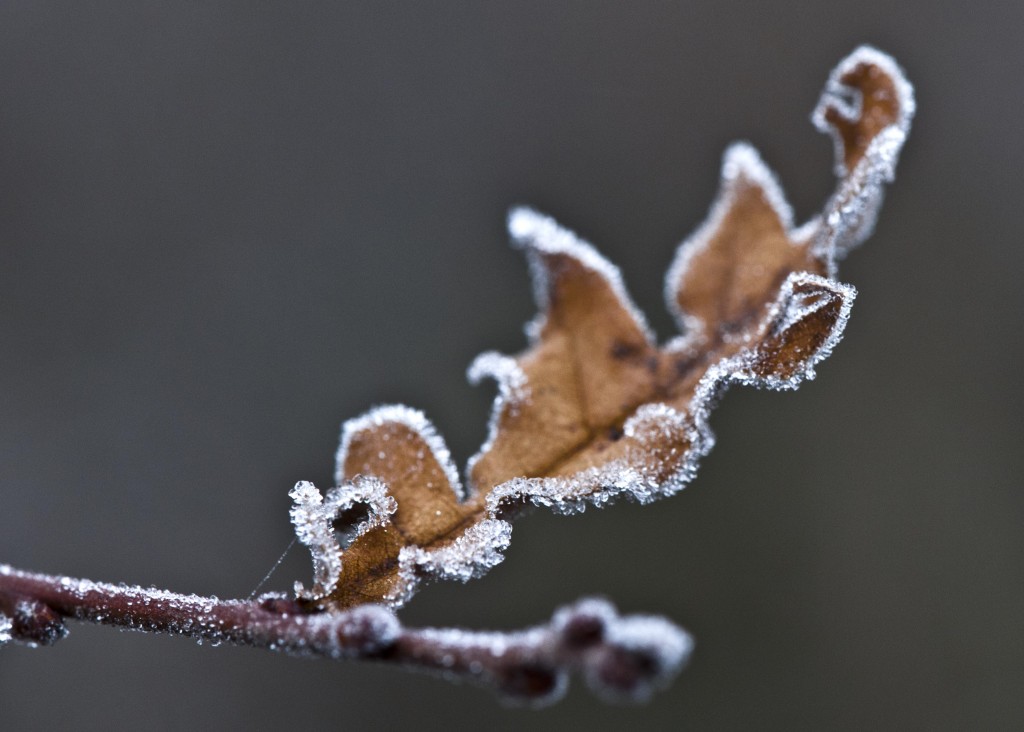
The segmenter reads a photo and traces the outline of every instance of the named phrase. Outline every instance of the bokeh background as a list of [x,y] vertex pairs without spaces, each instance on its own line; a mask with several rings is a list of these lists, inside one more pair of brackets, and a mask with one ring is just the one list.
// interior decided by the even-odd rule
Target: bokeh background
[[[0,724],[4,729],[401,728],[405,729],[1024,729],[1024,566],[1020,278],[1024,270],[1022,4],[1007,2],[517,2],[3,3],[0,18],[0,561],[30,569],[230,597],[247,595],[290,541],[287,491],[298,478],[329,486],[339,423],[377,403],[401,401],[426,410],[461,461],[483,441],[492,390],[466,386],[463,370],[479,350],[522,350],[522,324],[534,314],[525,265],[506,245],[503,217],[512,203],[532,203],[588,238],[622,268],[630,290],[663,339],[674,332],[661,301],[662,278],[676,244],[702,221],[716,191],[721,152],[733,139],[751,140],[778,174],[801,221],[814,213],[832,189],[832,146],[807,120],[831,67],[864,41],[895,55],[917,87],[918,117],[875,235],[840,271],[861,292],[844,341],[813,382],[788,395],[733,389],[712,418],[719,442],[686,492],[653,506],[622,505],[567,519],[538,512],[517,523],[506,562],[473,584],[430,586],[402,614],[411,623],[512,629],[544,619],[560,604],[591,593],[612,597],[623,610],[667,615],[696,635],[691,667],[646,707],[608,707],[577,682],[559,705],[540,712],[502,707],[488,692],[390,668],[311,661],[79,625],[54,649],[0,649]],[[296,548],[267,586],[280,590],[310,576],[308,557]]]

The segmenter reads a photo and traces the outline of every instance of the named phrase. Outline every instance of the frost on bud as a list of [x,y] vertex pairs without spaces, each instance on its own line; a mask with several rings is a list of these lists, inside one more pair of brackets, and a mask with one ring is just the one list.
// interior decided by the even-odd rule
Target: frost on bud
[[552,624],[565,648],[579,655],[582,668],[588,685],[597,693],[617,701],[644,701],[656,690],[670,681],[686,663],[692,651],[693,643],[689,634],[663,618],[648,616],[620,616],[612,604],[602,599],[585,599],[556,612]]
[[620,701],[643,702],[673,679],[688,660],[693,648],[692,639],[686,632],[662,618],[645,616],[618,617],[606,627],[605,642],[595,653],[595,657],[587,667],[586,678],[588,684],[594,691],[611,699]]
[[603,599],[589,598],[580,601],[571,606],[562,608],[553,617],[552,625],[561,636],[562,643],[567,647],[576,650],[583,650],[594,646],[604,641],[608,627],[617,617],[617,612],[612,604]]
[[353,655],[366,656],[375,654],[395,642],[401,631],[400,622],[393,612],[387,608],[379,605],[364,605],[340,614],[336,629],[339,644],[349,650]]
[[558,611],[553,618],[552,628],[558,634],[560,646],[575,657],[589,687],[598,694],[611,700],[638,702],[646,701],[652,693],[667,684],[685,665],[692,651],[693,643],[688,633],[662,618],[647,616],[620,616],[612,604],[602,599],[585,599]]

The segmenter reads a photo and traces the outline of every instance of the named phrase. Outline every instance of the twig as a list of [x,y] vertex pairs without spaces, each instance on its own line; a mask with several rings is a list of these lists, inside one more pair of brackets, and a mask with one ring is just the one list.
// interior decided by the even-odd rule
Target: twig
[[555,702],[565,690],[570,671],[580,671],[593,690],[612,699],[640,701],[670,681],[686,662],[693,647],[689,635],[665,619],[647,616],[621,616],[605,600],[585,599],[557,611],[549,623],[520,631],[496,632],[404,627],[392,611],[380,605],[365,605],[341,612],[317,611],[283,595],[269,594],[250,600],[229,600],[25,572],[0,564],[0,639],[35,645],[50,645],[67,635],[64,617],[127,629],[181,635],[216,644],[224,642],[279,651],[292,655],[382,661],[491,686],[507,698],[536,705]]

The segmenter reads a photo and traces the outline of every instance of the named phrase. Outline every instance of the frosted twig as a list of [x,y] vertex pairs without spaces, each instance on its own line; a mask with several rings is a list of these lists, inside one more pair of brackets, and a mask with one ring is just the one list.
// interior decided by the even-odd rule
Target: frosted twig
[[0,614],[10,640],[31,645],[51,645],[68,633],[62,620],[69,618],[134,630],[188,636],[200,642],[227,643],[275,650],[299,656],[387,662],[492,687],[506,698],[534,705],[550,704],[563,694],[571,671],[580,671],[593,691],[615,700],[641,701],[669,682],[684,665],[693,647],[689,635],[665,619],[647,616],[620,616],[608,602],[589,598],[558,610],[548,623],[520,631],[494,632],[404,627],[392,611],[380,605],[366,605],[343,611],[319,611],[283,595],[267,594],[252,600],[228,600],[19,571],[0,564]]

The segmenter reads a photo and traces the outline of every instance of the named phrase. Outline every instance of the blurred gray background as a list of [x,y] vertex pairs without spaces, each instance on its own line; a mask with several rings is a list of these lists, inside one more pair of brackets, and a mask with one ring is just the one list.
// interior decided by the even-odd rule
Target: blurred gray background
[[[647,707],[608,707],[576,683],[563,703],[541,712],[502,708],[488,692],[390,668],[311,661],[79,625],[53,650],[0,649],[0,725],[6,729],[211,728],[471,729],[1021,729],[1024,724],[1024,503],[1021,443],[1022,269],[1022,4],[952,2],[715,2],[3,3],[0,20],[0,560],[23,568],[231,597],[247,595],[290,541],[287,492],[298,478],[329,486],[339,423],[377,403],[401,401],[426,410],[462,462],[483,440],[492,389],[467,387],[463,370],[479,350],[524,348],[521,325],[534,314],[525,264],[505,243],[504,215],[512,203],[532,203],[591,240],[616,264],[662,339],[674,333],[660,291],[675,245],[701,222],[716,192],[721,152],[733,139],[751,140],[778,174],[801,221],[814,213],[832,189],[832,147],[807,121],[830,68],[861,42],[894,54],[917,87],[919,113],[875,236],[844,264],[840,277],[861,290],[846,338],[814,382],[789,395],[733,389],[713,417],[719,443],[683,494],[647,508],[626,503],[569,519],[537,512],[517,523],[506,562],[473,584],[430,586],[402,613],[407,622],[509,629],[543,620],[560,604],[588,594],[606,594],[625,611],[662,613],[691,630],[698,643],[691,667]],[[279,590],[310,577],[308,557],[295,549],[268,586]]]

